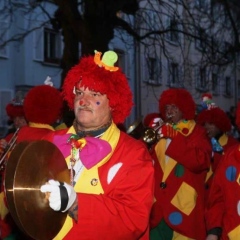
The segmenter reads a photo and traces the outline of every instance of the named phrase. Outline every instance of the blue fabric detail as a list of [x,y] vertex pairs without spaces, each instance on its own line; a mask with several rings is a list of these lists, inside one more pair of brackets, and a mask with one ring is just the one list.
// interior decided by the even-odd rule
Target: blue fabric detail
[[169,220],[172,225],[178,225],[182,223],[183,218],[181,213],[179,212],[174,212],[169,215]]
[[219,143],[215,138],[211,138],[212,150],[215,152],[221,152],[219,153],[223,152],[223,148],[222,147]]
[[226,170],[225,175],[227,179],[227,180],[232,182],[236,180],[236,177],[237,171],[236,167],[232,166],[229,166]]

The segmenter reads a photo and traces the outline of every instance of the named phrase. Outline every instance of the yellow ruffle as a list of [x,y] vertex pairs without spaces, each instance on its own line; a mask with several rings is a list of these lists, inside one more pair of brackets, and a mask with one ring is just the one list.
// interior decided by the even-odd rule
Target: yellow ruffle
[[40,128],[44,128],[49,129],[53,131],[54,131],[54,129],[51,125],[47,124],[43,124],[39,123],[30,122],[27,124],[31,127]]

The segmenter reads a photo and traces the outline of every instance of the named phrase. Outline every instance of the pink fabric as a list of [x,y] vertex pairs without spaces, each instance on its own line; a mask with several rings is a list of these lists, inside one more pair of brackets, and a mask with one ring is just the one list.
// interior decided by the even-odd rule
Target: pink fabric
[[[112,151],[110,144],[107,141],[100,139],[92,137],[86,137],[86,144],[80,152],[79,154],[82,162],[84,166],[88,169],[89,169],[98,163]],[[56,146],[60,149],[62,153],[65,158],[69,155],[71,148],[71,144],[68,143],[68,140],[71,135],[72,134],[67,134],[63,136],[58,135],[54,136],[54,140],[53,141]]]

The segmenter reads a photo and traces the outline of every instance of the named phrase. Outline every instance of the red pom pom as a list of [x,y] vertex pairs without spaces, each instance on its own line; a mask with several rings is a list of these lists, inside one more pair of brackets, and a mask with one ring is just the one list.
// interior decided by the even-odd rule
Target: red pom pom
[[183,134],[186,135],[189,133],[189,129],[185,128],[183,128],[182,131]]

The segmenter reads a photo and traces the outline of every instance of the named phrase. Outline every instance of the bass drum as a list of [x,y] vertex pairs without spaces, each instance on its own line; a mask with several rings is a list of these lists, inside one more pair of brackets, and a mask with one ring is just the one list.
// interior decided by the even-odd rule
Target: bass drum
[[9,210],[14,220],[22,232],[31,238],[38,240],[49,240],[54,238],[58,233],[62,227],[67,217],[67,213],[53,211],[49,206],[49,204],[45,194],[40,191],[40,187],[50,179],[66,182],[70,184],[70,175],[64,158],[61,152],[53,143],[43,140],[36,140],[38,141],[26,142],[21,142],[15,146],[11,153],[6,165],[4,182],[6,198]]

